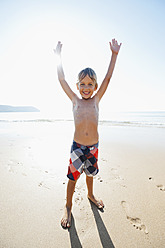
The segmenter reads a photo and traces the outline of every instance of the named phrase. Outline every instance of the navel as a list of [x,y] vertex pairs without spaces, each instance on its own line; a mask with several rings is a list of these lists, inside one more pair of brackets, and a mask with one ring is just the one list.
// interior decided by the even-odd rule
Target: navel
[[88,136],[88,132],[86,132],[85,135]]

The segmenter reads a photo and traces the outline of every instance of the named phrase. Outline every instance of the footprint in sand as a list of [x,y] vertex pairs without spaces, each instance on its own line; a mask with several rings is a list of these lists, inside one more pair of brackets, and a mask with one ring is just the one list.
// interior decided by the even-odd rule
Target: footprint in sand
[[[157,184],[159,185],[156,185],[159,190],[164,191],[165,191],[165,186],[161,184]],[[149,180],[153,181],[154,179],[151,177],[149,177]]]
[[158,190],[165,191],[165,186],[161,185],[157,185],[157,187],[160,189]]
[[83,197],[81,195],[82,191],[82,187],[80,186],[76,186],[75,189],[75,193],[74,198],[75,204],[76,202],[79,206],[83,200]]
[[99,175],[95,177],[98,179],[96,180],[100,180],[98,181],[103,182],[103,180]]
[[9,160],[8,167],[8,171],[14,173],[16,172],[16,168],[23,165],[22,163],[17,161],[18,160]]
[[101,158],[102,161],[107,162],[107,160],[103,158]]
[[122,201],[121,204],[126,214],[126,216],[129,221],[137,230],[141,230],[146,234],[148,234],[148,231],[146,227],[142,222],[140,218],[135,217],[131,217],[128,215],[129,209],[129,205],[126,203],[128,202]]
[[79,206],[80,205],[83,199],[83,197],[76,196],[75,199],[75,204],[76,202]]
[[41,181],[38,185],[40,187],[47,188],[45,189],[49,189],[51,188],[47,187],[45,183],[43,182],[45,181]]
[[[111,173],[112,171],[111,176],[112,174],[112,179],[119,181],[123,181],[125,179],[123,177],[118,174],[118,169],[116,168],[111,168]],[[122,184],[121,186],[123,186]]]

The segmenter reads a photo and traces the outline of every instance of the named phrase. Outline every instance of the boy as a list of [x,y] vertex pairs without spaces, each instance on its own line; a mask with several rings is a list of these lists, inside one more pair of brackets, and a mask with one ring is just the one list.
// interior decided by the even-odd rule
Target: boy
[[[98,172],[98,167],[97,163],[98,157],[98,143],[99,137],[97,129],[98,127],[98,122],[99,102],[106,90],[112,75],[121,44],[121,42],[119,46],[117,42],[114,38],[110,44],[110,48],[112,52],[111,60],[109,66],[107,73],[101,85],[96,94],[92,97],[93,93],[97,90],[97,80],[95,72],[91,69],[87,68],[81,71],[78,76],[79,80],[77,84],[77,88],[82,98],[81,99],[74,93],[66,82],[61,62],[57,65],[58,78],[63,89],[72,102],[73,104],[73,111],[75,127],[74,139],[73,144],[71,148],[71,154],[70,163],[68,168],[68,172],[67,176],[69,179],[67,187],[67,201],[65,207],[64,215],[61,221],[61,225],[65,228],[70,227],[71,223],[71,217],[72,199],[76,183],[77,180],[83,171],[86,173],[86,181],[88,192],[88,197],[98,208],[102,208],[105,206],[101,200],[97,200],[93,194],[93,178]],[[62,46],[61,42],[58,42],[55,52],[61,60],[61,50]]]

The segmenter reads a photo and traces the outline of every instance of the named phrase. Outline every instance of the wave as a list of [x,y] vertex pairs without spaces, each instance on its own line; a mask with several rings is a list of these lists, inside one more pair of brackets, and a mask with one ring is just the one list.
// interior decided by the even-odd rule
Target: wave
[[[165,128],[165,123],[161,122],[162,123],[158,122],[136,121],[114,121],[100,120],[99,123],[99,125],[104,126],[109,126],[132,127],[152,127],[161,128]],[[15,120],[7,120],[3,119],[5,120],[0,120],[0,123],[4,123],[2,122],[9,123],[29,123],[48,123],[65,122],[73,122],[73,120],[66,119],[68,120],[62,119],[35,119]]]
[[150,127],[165,128],[165,123],[161,123],[147,122],[143,122],[127,121],[100,121],[99,123],[100,125],[115,126],[123,126],[138,127]]

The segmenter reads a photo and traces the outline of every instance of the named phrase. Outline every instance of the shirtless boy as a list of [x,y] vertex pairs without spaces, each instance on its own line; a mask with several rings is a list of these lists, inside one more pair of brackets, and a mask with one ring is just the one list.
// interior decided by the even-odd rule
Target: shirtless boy
[[77,88],[82,98],[80,98],[72,91],[65,79],[61,61],[61,50],[62,46],[61,42],[58,42],[55,52],[60,58],[60,63],[58,63],[57,68],[58,78],[63,89],[72,102],[73,106],[73,111],[75,127],[74,140],[71,149],[71,153],[70,164],[69,164],[67,177],[69,178],[67,188],[67,199],[61,224],[65,228],[70,227],[71,223],[71,219],[72,199],[77,179],[78,179],[82,172],[85,172],[86,176],[86,181],[88,192],[88,198],[99,208],[103,208],[104,206],[103,202],[95,197],[93,193],[93,178],[98,172],[98,140],[99,142],[98,127],[99,103],[106,90],[111,78],[115,65],[117,57],[121,44],[119,45],[117,41],[114,39],[109,43],[112,54],[110,62],[107,73],[100,87],[95,95],[93,97],[93,93],[98,89],[97,80],[95,72],[91,68],[87,68],[83,70],[79,73],[78,78]]

